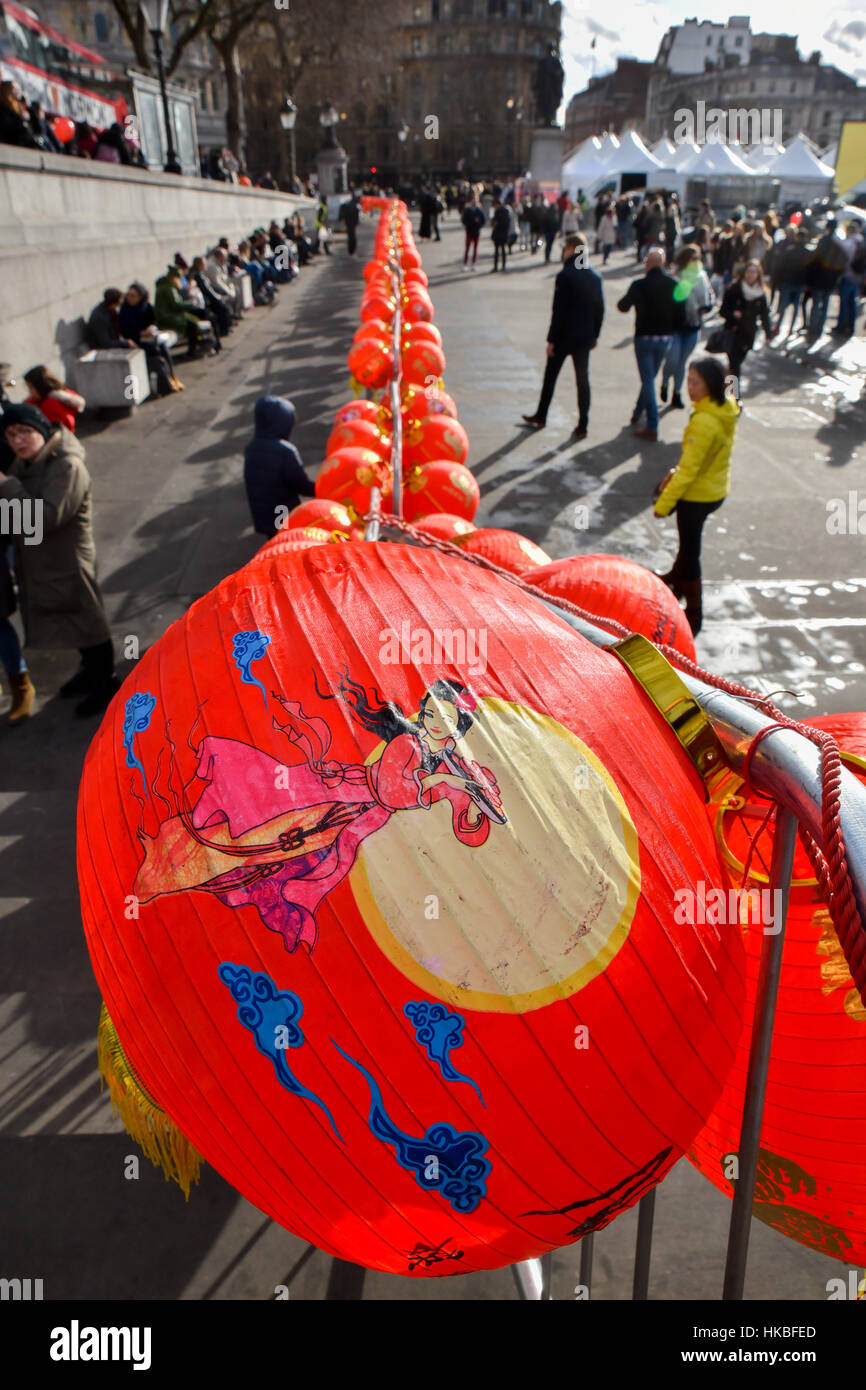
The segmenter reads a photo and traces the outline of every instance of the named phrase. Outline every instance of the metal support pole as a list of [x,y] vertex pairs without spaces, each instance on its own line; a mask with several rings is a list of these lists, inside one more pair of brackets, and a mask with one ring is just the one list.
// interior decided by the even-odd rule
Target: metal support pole
[[652,1247],[654,1213],[656,1189],[652,1188],[640,1201],[638,1208],[638,1225],[636,1242],[633,1287],[633,1301],[645,1301],[648,1296],[649,1275]]
[[586,1287],[589,1297],[591,1298],[594,1232],[589,1232],[582,1240],[580,1244],[580,1260],[579,1283]]
[[520,1299],[524,1301],[541,1301],[544,1296],[544,1278],[541,1259],[529,1259],[515,1264],[511,1266]]
[[172,125],[168,99],[162,52],[162,36],[158,30],[153,30],[152,34],[162,101],[166,133],[167,150],[164,171],[175,174],[181,174],[182,170],[176,154],[174,143]]
[[774,914],[773,926],[779,929],[773,934],[765,933],[761,956],[741,1131],[738,1152],[738,1170],[732,1206],[723,1295],[724,1300],[741,1300],[743,1296],[755,1181],[778,986],[781,971],[787,910],[798,821],[789,810],[780,807],[777,813],[770,876],[770,892],[780,892],[781,912]]

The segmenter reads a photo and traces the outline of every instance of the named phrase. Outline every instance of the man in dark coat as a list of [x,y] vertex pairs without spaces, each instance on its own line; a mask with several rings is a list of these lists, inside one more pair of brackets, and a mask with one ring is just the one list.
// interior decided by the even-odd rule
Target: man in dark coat
[[301,497],[315,496],[314,485],[306,473],[298,450],[289,442],[295,421],[295,408],[291,402],[283,398],[266,395],[259,398],[255,407],[255,436],[245,449],[244,479],[255,532],[268,537],[275,535],[289,514],[300,502]]
[[539,404],[534,416],[522,416],[525,422],[535,428],[543,428],[560,369],[568,355],[573,361],[577,385],[579,418],[573,437],[579,440],[587,436],[590,402],[589,353],[596,346],[604,316],[604,301],[601,277],[586,265],[587,249],[586,238],[581,234],[571,234],[565,240],[563,251],[563,268],[556,277],[552,315],[547,338],[547,361]]
[[646,426],[634,430],[638,438],[657,440],[658,412],[655,379],[670,348],[672,336],[685,326],[685,307],[683,301],[675,297],[678,281],[664,270],[665,254],[660,248],[654,248],[647,254],[645,276],[633,281],[625,295],[619,301],[617,307],[623,313],[634,307],[636,312],[634,347],[641,387],[630,423],[638,427],[642,413],[646,412]]
[[342,204],[339,210],[339,220],[343,221],[346,227],[347,237],[347,247],[349,256],[355,254],[357,242],[357,229],[360,217],[360,211],[357,200],[352,196],[348,201]]
[[0,143],[40,149],[39,143],[28,122],[28,108],[17,83],[13,81],[0,82]]

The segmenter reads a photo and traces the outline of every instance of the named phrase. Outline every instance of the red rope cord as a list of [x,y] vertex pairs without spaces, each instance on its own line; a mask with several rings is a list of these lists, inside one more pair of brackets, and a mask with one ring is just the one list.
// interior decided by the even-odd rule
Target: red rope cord
[[[709,672],[667,644],[657,644],[660,651],[673,665],[704,682],[737,697],[748,699],[776,722],[758,732],[748,747],[743,770],[744,781],[757,745],[771,733],[781,730],[793,731],[811,740],[821,752],[822,840],[821,845],[801,826],[799,834],[812,864],[822,898],[826,904],[852,976],[862,999],[866,1002],[866,929],[858,911],[850,874],[841,823],[841,759],[837,740],[826,731],[815,729],[790,718],[772,704],[769,698],[726,678]],[[461,547],[429,535],[392,514],[378,514],[380,523],[410,536],[419,543],[495,573],[527,593],[606,630],[621,639],[631,631],[618,622],[584,609],[566,599],[554,597],[482,556],[466,552]]]

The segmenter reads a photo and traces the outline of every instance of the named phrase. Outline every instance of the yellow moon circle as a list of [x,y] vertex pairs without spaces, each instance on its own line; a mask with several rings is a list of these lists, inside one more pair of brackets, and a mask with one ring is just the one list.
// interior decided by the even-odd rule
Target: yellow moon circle
[[[458,741],[454,752],[489,769],[499,785],[506,824],[491,822],[485,843],[473,846],[458,839],[452,824],[452,803],[445,798],[426,808],[395,812],[385,826],[364,841],[350,876],[350,885],[366,925],[383,953],[405,976],[434,997],[469,1009],[521,1013],[570,996],[607,968],[627,937],[640,891],[638,836],[623,798],[606,768],[575,734],[551,718],[522,705],[490,697],[479,699],[471,729]],[[367,761],[376,762],[384,744]]]

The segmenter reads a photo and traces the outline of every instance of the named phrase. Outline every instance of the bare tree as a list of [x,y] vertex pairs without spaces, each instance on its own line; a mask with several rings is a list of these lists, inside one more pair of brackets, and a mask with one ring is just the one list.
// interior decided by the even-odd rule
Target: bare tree
[[[171,76],[176,70],[187,46],[205,31],[220,0],[200,0],[199,4],[177,3],[172,4],[169,12],[171,22],[177,26],[176,38],[165,61],[166,76]],[[134,50],[137,63],[144,71],[152,71],[153,67],[150,41],[143,14],[136,0],[112,0],[114,9]]]
[[243,34],[273,8],[273,0],[211,0],[209,16],[206,25],[208,36],[222,61],[227,91],[226,125],[228,146],[244,164],[246,156],[246,129],[243,86],[239,50],[239,44]]

